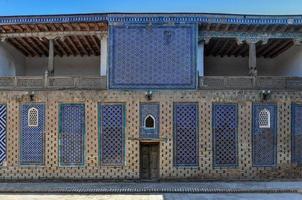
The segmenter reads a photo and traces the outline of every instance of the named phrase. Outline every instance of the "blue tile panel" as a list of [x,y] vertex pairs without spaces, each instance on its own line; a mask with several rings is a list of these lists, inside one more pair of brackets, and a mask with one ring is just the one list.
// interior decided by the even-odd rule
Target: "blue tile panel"
[[213,167],[234,167],[238,165],[238,119],[237,104],[213,104],[213,135]]
[[[258,103],[260,104],[253,104],[253,120],[252,143],[252,154],[253,166],[257,166],[262,167],[268,166],[268,167],[276,165],[277,153],[277,144],[276,146],[277,138],[277,106],[274,104],[264,104]],[[270,113],[270,128],[259,128],[259,114],[263,109],[267,109]]]
[[7,119],[7,114],[6,105],[0,105],[0,166],[4,164],[3,163],[6,159],[6,124],[7,122],[6,117]]
[[[155,103],[144,103],[140,104],[140,137],[143,138],[159,138],[159,125],[160,127],[159,119],[160,121],[159,112],[159,104]],[[154,129],[146,128],[144,126],[144,121],[145,119],[148,115],[152,115],[154,117],[155,121],[155,127]]]
[[[45,105],[43,104],[23,104],[21,107],[21,124],[20,147],[20,164],[23,165],[40,165],[44,164],[44,141],[45,119]],[[29,126],[28,121],[28,112],[30,108],[34,108],[38,110],[38,126]]]
[[198,103],[175,103],[173,108],[174,112],[173,122],[174,124],[174,166],[198,166],[198,144],[199,146],[198,137]]
[[196,89],[196,55],[197,33],[197,26],[191,24],[170,26],[166,26],[153,24],[154,25],[136,25],[110,26],[109,33],[109,83],[109,88],[114,89]]
[[60,160],[60,164],[66,166],[73,166],[80,165],[84,164],[84,151],[85,141],[84,143],[85,135],[85,104],[61,104],[60,107]]
[[124,165],[125,143],[125,121],[124,117],[125,113],[125,109],[123,104],[99,104],[100,116],[100,143],[101,153],[100,157],[102,165]]
[[297,165],[302,165],[302,104],[292,104],[292,122],[291,131],[292,129],[291,138],[291,142],[292,146],[291,153],[292,163],[299,164]]

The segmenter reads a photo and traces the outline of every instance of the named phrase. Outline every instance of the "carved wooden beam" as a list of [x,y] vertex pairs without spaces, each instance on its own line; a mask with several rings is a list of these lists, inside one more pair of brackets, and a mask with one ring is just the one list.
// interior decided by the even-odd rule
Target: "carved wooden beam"
[[262,41],[266,41],[269,39],[285,39],[302,40],[302,33],[296,32],[269,32],[271,33],[263,32],[233,32],[213,31],[200,31],[199,34],[199,40],[207,40],[210,38],[232,38],[236,39],[241,42],[246,41],[256,41],[254,42]]
[[108,34],[104,31],[54,31],[52,32],[29,32],[11,33],[0,33],[0,38],[18,38],[27,37],[50,38],[54,39],[59,38],[63,38],[69,36],[75,36],[94,35],[101,36],[101,37],[106,34]]

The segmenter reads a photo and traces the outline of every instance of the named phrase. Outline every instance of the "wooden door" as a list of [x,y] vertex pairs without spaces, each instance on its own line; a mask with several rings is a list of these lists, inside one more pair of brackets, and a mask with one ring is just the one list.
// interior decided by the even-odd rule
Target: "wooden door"
[[140,153],[140,175],[141,179],[157,179],[159,174],[159,145],[157,144],[141,144]]

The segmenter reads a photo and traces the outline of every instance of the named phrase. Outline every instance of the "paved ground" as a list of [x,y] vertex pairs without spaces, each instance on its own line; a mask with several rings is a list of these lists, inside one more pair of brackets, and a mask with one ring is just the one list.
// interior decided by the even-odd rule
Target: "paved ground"
[[285,193],[271,194],[267,194],[263,193],[259,194],[256,193],[252,194],[251,193],[247,194],[243,193],[237,194],[229,194],[231,193],[225,194],[222,193],[218,194],[188,194],[176,193],[178,194],[173,193],[174,194],[142,194],[134,195],[136,194],[128,195],[62,195],[54,194],[50,195],[42,194],[17,194],[19,195],[11,194],[8,195],[4,194],[0,195],[0,199],[3,200],[53,200],[88,200],[86,199],[93,200],[302,200],[302,194]]
[[15,192],[32,193],[36,192],[43,193],[252,193],[250,192],[259,193],[271,193],[275,192],[282,193],[293,193],[302,192],[302,181],[282,182],[283,181],[265,182],[250,182],[246,181],[236,182],[89,182],[84,182],[0,182],[0,193],[11,193]]

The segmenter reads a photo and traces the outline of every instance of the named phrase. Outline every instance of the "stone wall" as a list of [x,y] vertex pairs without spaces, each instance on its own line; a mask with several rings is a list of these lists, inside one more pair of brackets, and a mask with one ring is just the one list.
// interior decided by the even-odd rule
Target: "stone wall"
[[[139,179],[139,104],[145,102],[155,102],[160,104],[160,158],[160,179],[167,179],[189,178],[202,180],[211,179],[227,180],[232,179],[245,179],[249,180],[256,179],[275,179],[298,178],[302,177],[301,168],[291,164],[291,102],[301,102],[302,92],[294,91],[273,91],[269,102],[277,103],[278,109],[277,138],[277,167],[252,167],[252,143],[251,139],[252,123],[252,102],[260,102],[259,91],[226,90],[222,91],[155,91],[151,101],[146,100],[144,91],[101,91],[92,90],[88,91],[72,90],[63,90],[59,91],[36,91],[32,101],[45,103],[45,164],[41,166],[20,166],[19,144],[20,126],[20,105],[31,102],[27,91],[0,91],[0,103],[7,104],[7,160],[4,165],[0,167],[0,179],[7,179],[135,179]],[[85,165],[78,167],[59,167],[58,150],[59,103],[72,103],[85,103],[86,121],[86,140]],[[98,126],[98,112],[97,108],[99,103],[124,103],[126,108],[126,118],[125,141],[126,149],[124,166],[118,167],[102,166],[99,161]],[[199,108],[199,167],[173,167],[173,102],[198,102]],[[235,168],[213,168],[212,133],[212,103],[223,103],[230,102],[238,104],[238,149],[239,165]]]

